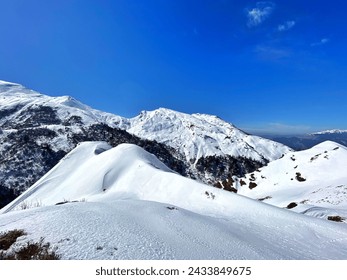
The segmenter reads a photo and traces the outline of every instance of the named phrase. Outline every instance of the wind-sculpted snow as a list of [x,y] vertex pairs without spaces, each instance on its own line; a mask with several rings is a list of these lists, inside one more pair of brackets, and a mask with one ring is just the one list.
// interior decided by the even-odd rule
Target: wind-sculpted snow
[[[61,162],[15,201],[3,209],[0,218],[0,232],[17,228],[23,229],[29,234],[18,242],[17,246],[31,239],[37,240],[43,237],[55,247],[63,259],[347,259],[347,226],[342,223],[334,223],[295,213],[214,188],[183,177],[173,172],[152,155],[135,145],[123,144],[113,148],[102,142],[88,142],[80,145],[66,156]],[[20,210],[32,206],[37,208]]]

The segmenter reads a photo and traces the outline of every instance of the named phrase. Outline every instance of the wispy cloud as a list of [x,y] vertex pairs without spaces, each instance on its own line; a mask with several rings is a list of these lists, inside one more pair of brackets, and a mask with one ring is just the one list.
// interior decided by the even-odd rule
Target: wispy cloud
[[278,25],[278,26],[277,30],[281,32],[286,31],[294,27],[296,23],[295,21],[287,21],[283,24]]
[[274,3],[270,2],[257,2],[255,7],[251,9],[247,10],[248,23],[246,24],[250,27],[254,27],[260,24],[270,16],[274,9],[275,5]]
[[323,38],[318,42],[312,43],[311,45],[312,47],[324,45],[330,42],[330,39],[328,38]]
[[258,58],[263,59],[261,60],[275,61],[289,57],[291,54],[290,50],[274,46],[268,45],[257,45],[255,49],[255,53],[257,54]]

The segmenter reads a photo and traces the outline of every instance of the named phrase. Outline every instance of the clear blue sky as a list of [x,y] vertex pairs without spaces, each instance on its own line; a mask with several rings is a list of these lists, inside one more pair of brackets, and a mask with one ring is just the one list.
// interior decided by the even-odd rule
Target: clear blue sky
[[71,95],[92,107],[127,117],[136,116],[140,111],[165,107],[188,113],[197,112],[215,114],[241,128],[254,132],[294,133],[333,128],[347,129],[347,35],[347,1],[342,0],[320,1],[287,0],[262,1],[208,0],[0,0],[0,79],[20,83],[28,87],[52,96]]

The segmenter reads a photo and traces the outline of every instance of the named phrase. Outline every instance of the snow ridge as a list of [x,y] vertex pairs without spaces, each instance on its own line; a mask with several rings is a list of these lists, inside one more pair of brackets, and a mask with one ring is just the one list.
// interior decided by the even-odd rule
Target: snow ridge
[[[44,177],[9,205],[0,211],[0,231],[22,228],[30,234],[26,238],[38,239],[43,236],[54,246],[58,246],[58,252],[65,259],[344,259],[347,248],[346,237],[346,224],[334,223],[295,213],[199,183],[174,173],[153,156],[135,145],[123,144],[113,148],[102,142],[87,142],[80,145],[66,156],[61,162]],[[34,205],[38,202],[40,207],[19,211],[22,205]]]

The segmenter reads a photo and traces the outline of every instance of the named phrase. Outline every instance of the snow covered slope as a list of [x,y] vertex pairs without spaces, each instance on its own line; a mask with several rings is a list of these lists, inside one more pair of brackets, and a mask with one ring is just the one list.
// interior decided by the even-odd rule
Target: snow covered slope
[[272,162],[255,172],[248,174],[238,182],[238,193],[255,199],[260,199],[267,203],[281,207],[287,207],[290,203],[294,203],[289,207],[296,211],[323,218],[339,215],[346,219],[347,215],[347,148],[334,142],[326,141],[309,149],[304,151],[288,153],[282,158]]
[[281,144],[256,136],[249,135],[243,132],[232,125],[215,116],[200,114],[186,114],[167,109],[161,108],[154,111],[144,111],[138,116],[129,120],[130,125],[127,131],[140,137],[164,143],[176,149],[185,155],[186,159],[191,162],[197,162],[199,158],[211,156],[222,156],[229,155],[235,157],[241,157],[250,158],[259,162],[263,162],[264,160],[271,161],[279,158],[290,151],[289,148]]
[[[53,245],[58,247],[58,252],[65,259],[347,259],[347,225],[340,223],[334,223],[298,214],[211,187],[183,177],[174,173],[153,156],[137,146],[126,144],[113,148],[102,142],[88,142],[80,145],[70,153],[53,169],[44,177],[16,200],[1,211],[0,220],[0,231],[22,228],[29,233],[19,243],[32,239],[36,240],[43,236]],[[17,211],[22,205],[24,209],[31,206],[41,206],[36,208]]]
[[[169,169],[154,156],[136,145],[128,144],[122,144],[114,148],[103,142],[86,142],[81,144],[66,156],[50,171],[19,197],[0,211],[2,213],[38,205],[52,205],[66,201],[111,201],[117,199],[130,199],[151,200],[159,202],[171,203],[175,205],[201,213],[217,213],[221,215],[227,211],[224,206],[217,202],[215,192],[219,193],[223,191],[180,176]],[[210,200],[209,207],[204,204]],[[219,201],[226,198],[222,195]]]

